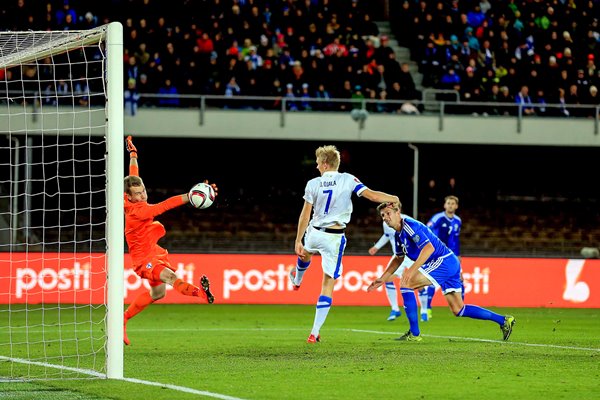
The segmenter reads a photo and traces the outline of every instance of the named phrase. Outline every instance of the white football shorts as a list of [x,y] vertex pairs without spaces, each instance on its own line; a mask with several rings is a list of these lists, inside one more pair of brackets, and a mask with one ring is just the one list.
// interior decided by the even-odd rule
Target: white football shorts
[[304,246],[305,250],[313,254],[317,253],[321,255],[322,259],[322,269],[324,273],[336,279],[343,273],[342,257],[346,246],[346,237],[344,233],[327,233],[316,229],[311,226],[307,229]]

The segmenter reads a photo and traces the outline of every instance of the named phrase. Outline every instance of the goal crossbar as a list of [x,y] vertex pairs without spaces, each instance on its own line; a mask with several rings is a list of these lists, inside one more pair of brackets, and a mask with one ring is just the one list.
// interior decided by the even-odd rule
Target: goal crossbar
[[53,55],[61,54],[82,46],[88,45],[99,42],[106,36],[107,25],[86,31],[42,31],[20,32],[0,32],[0,68],[7,68],[18,65],[27,63],[31,61]]

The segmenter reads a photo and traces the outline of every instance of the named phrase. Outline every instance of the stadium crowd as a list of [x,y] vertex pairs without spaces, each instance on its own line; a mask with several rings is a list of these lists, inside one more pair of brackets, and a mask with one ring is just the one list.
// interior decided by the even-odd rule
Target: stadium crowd
[[[436,2],[414,1],[391,2],[393,31],[401,44],[410,48],[412,58],[419,62],[419,69],[424,76],[423,85],[459,91],[461,100],[471,101],[509,102],[523,105],[524,115],[594,116],[594,111],[567,107],[574,104],[600,104],[600,69],[596,66],[600,55],[600,1],[551,0],[505,1],[463,1],[453,0]],[[511,112],[511,108],[489,107],[486,112],[497,115]],[[560,104],[564,106],[553,109],[542,106],[547,103]],[[542,105],[534,108],[534,102]]]
[[[372,112],[399,112],[402,102],[421,98],[408,64],[399,62],[387,35],[382,35],[372,17],[379,5],[360,0],[208,0],[204,1],[172,0],[166,8],[154,0],[138,0],[91,2],[72,0],[39,1],[13,0],[0,5],[0,22],[7,30],[59,30],[86,29],[117,20],[124,24],[126,101],[132,113],[137,106],[195,106],[199,102],[177,97],[151,98],[139,94],[211,94],[228,96],[271,96],[289,99],[288,108],[295,110],[350,110],[364,99],[397,101],[368,103]],[[523,104],[524,114],[575,116],[591,116],[594,110],[569,108],[570,104],[600,104],[600,69],[595,65],[600,56],[599,1],[552,0],[548,1],[405,1],[390,1],[390,21],[394,35],[401,45],[408,47],[423,76],[423,87],[457,90],[462,101],[485,101]],[[225,107],[278,108],[280,101],[242,103],[238,101],[216,104]],[[479,111],[498,115],[514,113],[516,108],[493,106]],[[559,108],[533,107],[533,103],[565,104]],[[306,98],[323,99],[318,102],[308,102]],[[332,98],[349,100],[329,103]]]

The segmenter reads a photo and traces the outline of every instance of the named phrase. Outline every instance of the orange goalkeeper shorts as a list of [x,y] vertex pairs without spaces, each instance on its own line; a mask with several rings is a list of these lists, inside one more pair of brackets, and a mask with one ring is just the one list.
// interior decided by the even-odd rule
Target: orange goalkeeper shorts
[[136,274],[142,278],[148,280],[151,287],[155,287],[164,283],[160,280],[160,275],[164,268],[168,268],[175,272],[175,269],[172,267],[168,258],[168,252],[160,247],[158,247],[150,260],[146,265],[138,266],[135,270]]

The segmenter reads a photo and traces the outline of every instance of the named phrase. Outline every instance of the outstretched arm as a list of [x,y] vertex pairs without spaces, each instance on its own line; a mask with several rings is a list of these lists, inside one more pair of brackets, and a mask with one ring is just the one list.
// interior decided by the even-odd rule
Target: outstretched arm
[[398,203],[399,201],[398,196],[388,194],[383,192],[371,190],[372,189],[366,189],[361,193],[361,197],[363,197],[371,201],[378,203]]
[[137,149],[132,141],[132,137],[133,136],[129,135],[126,140],[126,148],[130,156],[129,175],[134,176],[139,176],[139,167],[137,159],[138,158]]
[[395,272],[402,263],[405,256],[399,256],[395,254],[390,258],[387,267],[383,274],[369,285],[366,292],[371,292],[375,290],[384,284],[388,280],[391,275],[395,273]]
[[[153,218],[164,213],[169,210],[189,203],[189,193],[184,193],[184,194],[173,196],[157,204],[149,204],[134,211],[134,213],[138,218],[142,219],[146,219]],[[209,181],[205,179],[204,183],[208,184],[213,188],[215,192],[215,196],[218,195],[218,189],[217,185],[213,183],[209,183]]]
[[189,198],[187,193],[184,194],[173,196],[159,203],[155,204],[146,204],[146,206],[138,208],[133,211],[133,215],[143,220],[153,218],[160,215],[169,210],[183,205],[189,202]]

